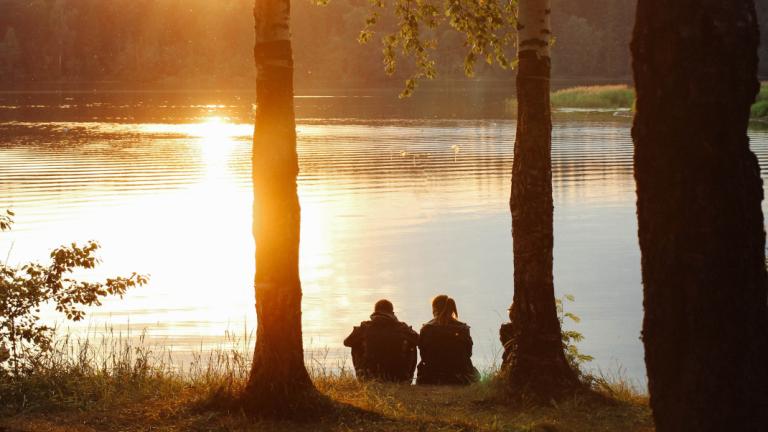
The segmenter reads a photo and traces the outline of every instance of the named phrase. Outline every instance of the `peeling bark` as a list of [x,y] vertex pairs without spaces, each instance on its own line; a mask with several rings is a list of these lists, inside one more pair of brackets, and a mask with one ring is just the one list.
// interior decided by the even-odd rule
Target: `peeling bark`
[[761,205],[763,190],[757,158],[750,150],[747,134],[750,106],[759,88],[757,69],[758,32],[753,0],[701,1],[639,0],[632,49],[637,98],[633,134],[635,150],[634,158],[645,311],[643,337],[651,406],[658,431],[756,431],[768,428],[768,300],[764,250],[765,237]]
[[254,10],[256,36],[254,54],[257,70],[257,103],[253,147],[254,224],[253,233],[257,245],[255,287],[258,326],[252,367],[244,398],[252,414],[263,416],[300,416],[304,403],[313,393],[314,388],[304,365],[301,320],[301,304],[302,294],[299,273],[300,210],[296,182],[298,167],[293,99],[293,66],[289,27],[290,13],[290,0],[256,0]]
[[514,155],[510,207],[512,218],[514,269],[514,298],[511,328],[512,340],[504,368],[510,391],[521,397],[530,397],[544,402],[567,395],[579,387],[579,380],[566,360],[555,303],[553,279],[553,210],[551,156],[550,64],[549,49],[551,34],[549,22],[550,8],[548,0],[519,0],[518,7],[519,36],[517,81],[518,119]]

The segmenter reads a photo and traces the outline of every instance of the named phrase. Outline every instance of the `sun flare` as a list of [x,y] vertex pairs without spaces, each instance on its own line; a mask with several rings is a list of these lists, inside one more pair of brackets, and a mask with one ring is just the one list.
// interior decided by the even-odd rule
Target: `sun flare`
[[228,139],[238,135],[239,130],[238,125],[231,122],[228,118],[219,116],[211,116],[203,119],[201,122],[191,125],[189,132],[190,135],[213,141],[214,140],[219,140]]

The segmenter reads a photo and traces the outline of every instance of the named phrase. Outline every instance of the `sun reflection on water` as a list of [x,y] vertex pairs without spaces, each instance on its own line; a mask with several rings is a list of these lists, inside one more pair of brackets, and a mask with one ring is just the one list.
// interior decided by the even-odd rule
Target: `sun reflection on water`
[[[239,124],[214,112],[194,123],[152,124],[63,123],[49,135],[21,133],[0,150],[0,180],[9,186],[0,193],[0,210],[6,202],[18,213],[18,224],[0,238],[0,254],[16,239],[12,258],[18,262],[44,258],[57,245],[97,238],[103,246],[100,276],[138,272],[151,274],[150,285],[129,292],[125,299],[111,299],[89,316],[93,327],[105,322],[118,328],[148,329],[150,337],[181,350],[219,345],[225,332],[248,333],[256,326],[253,298],[254,242],[251,234],[252,194],[250,170],[252,124]],[[298,185],[302,209],[300,265],[302,284],[305,345],[347,354],[340,345],[351,326],[365,319],[376,299],[391,298],[400,317],[415,327],[430,318],[429,299],[442,291],[457,298],[463,318],[472,325],[480,366],[498,347],[495,333],[511,296],[511,254],[507,203],[514,123],[425,121],[415,124],[310,121],[297,126],[301,170]],[[631,144],[628,127],[558,124],[554,131],[553,172],[556,206],[556,286],[577,297],[586,340],[585,351],[603,358],[617,349],[613,341],[635,331],[621,326],[628,314],[640,314],[635,295],[639,286],[636,241],[627,225],[634,221],[634,185],[631,175]],[[635,338],[624,338],[621,360],[634,358]],[[614,270],[592,279],[587,269],[595,263]]]

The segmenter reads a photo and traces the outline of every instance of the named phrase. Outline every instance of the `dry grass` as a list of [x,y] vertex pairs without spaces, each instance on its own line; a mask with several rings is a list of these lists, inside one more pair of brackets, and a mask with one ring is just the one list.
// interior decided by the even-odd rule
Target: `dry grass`
[[[595,390],[608,397],[603,400],[580,396],[548,407],[512,407],[499,398],[498,384],[489,377],[470,387],[436,387],[357,382],[347,369],[313,367],[311,371],[316,387],[330,404],[324,416],[313,423],[301,423],[254,420],[243,412],[205,409],[215,399],[236,394],[244,385],[250,359],[242,350],[248,341],[232,341],[231,346],[200,355],[184,369],[175,366],[167,350],[149,347],[141,341],[105,338],[97,343],[67,341],[59,344],[53,355],[40,363],[34,373],[20,378],[0,377],[0,431],[392,431],[653,431],[647,399],[622,381],[596,380]],[[319,366],[323,362],[308,361]]]

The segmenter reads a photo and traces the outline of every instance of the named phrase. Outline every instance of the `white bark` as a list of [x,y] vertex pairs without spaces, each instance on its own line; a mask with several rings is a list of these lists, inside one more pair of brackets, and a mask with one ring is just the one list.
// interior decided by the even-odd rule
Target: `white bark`
[[[257,51],[262,44],[283,41],[290,42],[291,37],[290,28],[290,0],[254,0],[255,44]],[[291,67],[292,63],[286,63],[285,59],[276,58],[270,55],[262,57],[264,61],[259,64],[257,62],[257,67],[269,65],[278,66]]]
[[518,0],[517,18],[518,22],[518,51],[536,51],[539,57],[549,57],[552,37],[550,18],[551,14],[551,9],[550,0]]

